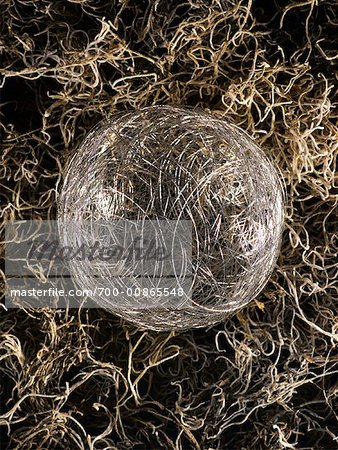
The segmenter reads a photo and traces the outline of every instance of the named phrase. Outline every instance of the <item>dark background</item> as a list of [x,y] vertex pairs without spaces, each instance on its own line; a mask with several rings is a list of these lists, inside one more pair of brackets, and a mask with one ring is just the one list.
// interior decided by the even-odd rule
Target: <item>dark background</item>
[[250,133],[279,167],[287,190],[287,214],[282,251],[272,279],[257,300],[225,322],[210,329],[176,333],[142,332],[102,310],[71,310],[1,311],[0,329],[1,411],[1,449],[223,449],[337,449],[337,251],[337,111],[338,9],[336,1],[201,1],[14,1],[1,1],[2,96],[1,119],[2,146],[0,164],[2,221],[55,218],[57,195],[61,185],[63,166],[91,127],[112,112],[154,104],[198,106],[225,114],[229,119]]

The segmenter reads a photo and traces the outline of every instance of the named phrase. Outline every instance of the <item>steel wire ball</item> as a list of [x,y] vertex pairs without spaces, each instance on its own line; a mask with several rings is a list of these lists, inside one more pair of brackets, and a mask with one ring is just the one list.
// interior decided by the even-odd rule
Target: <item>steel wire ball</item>
[[[96,304],[141,327],[157,330],[184,329],[208,326],[223,320],[230,314],[246,305],[258,295],[268,281],[278,256],[283,225],[283,189],[276,170],[263,152],[245,132],[221,118],[203,111],[167,106],[155,106],[128,113],[116,114],[98,125],[90,132],[68,164],[58,203],[58,216],[61,239],[65,244],[77,246],[85,240],[86,232],[82,225],[89,222],[121,220],[190,220],[192,225],[192,261],[193,283],[191,304],[186,307],[176,308],[171,307],[143,308],[141,303],[129,308],[116,307],[116,298],[97,293],[93,299]],[[96,278],[92,276],[93,262],[86,260],[71,266],[71,271],[78,286],[83,289],[95,286]],[[107,285],[112,281],[104,266],[100,273]]]

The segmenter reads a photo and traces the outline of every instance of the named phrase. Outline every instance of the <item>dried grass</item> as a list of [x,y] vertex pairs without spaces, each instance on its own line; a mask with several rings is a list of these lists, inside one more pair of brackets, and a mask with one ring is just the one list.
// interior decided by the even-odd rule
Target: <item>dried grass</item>
[[4,0],[1,4],[2,30],[2,150],[0,167],[2,220],[55,217],[56,195],[65,161],[90,127],[111,112],[155,104],[177,104],[207,108],[227,117],[250,133],[276,161],[283,174],[288,193],[287,223],[278,268],[268,286],[255,302],[224,323],[210,329],[179,333],[140,332],[101,310],[81,311],[1,311],[1,424],[3,449],[285,449],[337,449],[337,351],[338,329],[337,237],[338,205],[337,161],[338,146],[337,89],[338,8],[335,1],[273,2],[228,0],[188,0],[177,7],[175,1],[124,2]]

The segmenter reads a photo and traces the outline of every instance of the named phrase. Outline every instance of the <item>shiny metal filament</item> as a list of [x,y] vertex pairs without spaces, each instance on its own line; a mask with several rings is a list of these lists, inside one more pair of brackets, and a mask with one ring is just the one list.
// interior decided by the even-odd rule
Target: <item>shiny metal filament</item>
[[[120,310],[115,308],[112,299],[98,295],[94,299],[98,306],[108,308],[118,315],[143,327],[158,330],[204,327],[222,320],[230,313],[244,306],[257,296],[268,280],[278,256],[283,222],[283,191],[276,170],[261,150],[247,134],[222,118],[202,111],[166,106],[154,106],[129,113],[117,114],[97,126],[87,137],[68,164],[58,207],[62,233],[70,244],[81,238],[81,231],[70,226],[66,220],[89,221],[125,219],[137,220],[152,219],[190,220],[192,224],[192,266],[194,278],[191,307],[180,309],[165,308]],[[77,283],[84,288],[89,283],[82,266],[74,267]]]

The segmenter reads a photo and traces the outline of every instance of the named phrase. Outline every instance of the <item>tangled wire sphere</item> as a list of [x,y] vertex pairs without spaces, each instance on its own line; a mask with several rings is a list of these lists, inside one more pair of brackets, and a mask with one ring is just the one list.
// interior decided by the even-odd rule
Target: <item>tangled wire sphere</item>
[[[279,251],[283,222],[283,190],[276,170],[260,149],[245,132],[221,118],[202,111],[166,106],[153,106],[129,113],[116,114],[91,131],[68,164],[58,205],[61,239],[68,245],[79,245],[86,235],[84,227],[88,222],[123,220],[188,220],[192,225],[192,269],[193,279],[191,303],[181,308],[166,307],[146,308],[135,299],[134,307],[121,308],[116,306],[116,297],[97,293],[93,299],[99,307],[108,308],[116,314],[142,327],[156,330],[183,329],[208,326],[222,320],[231,313],[247,304],[259,294],[271,275]],[[74,264],[71,268],[76,284],[82,288],[93,287],[98,282],[94,275],[93,262],[87,260]],[[116,281],[101,267],[101,277],[105,278],[106,286]]]

